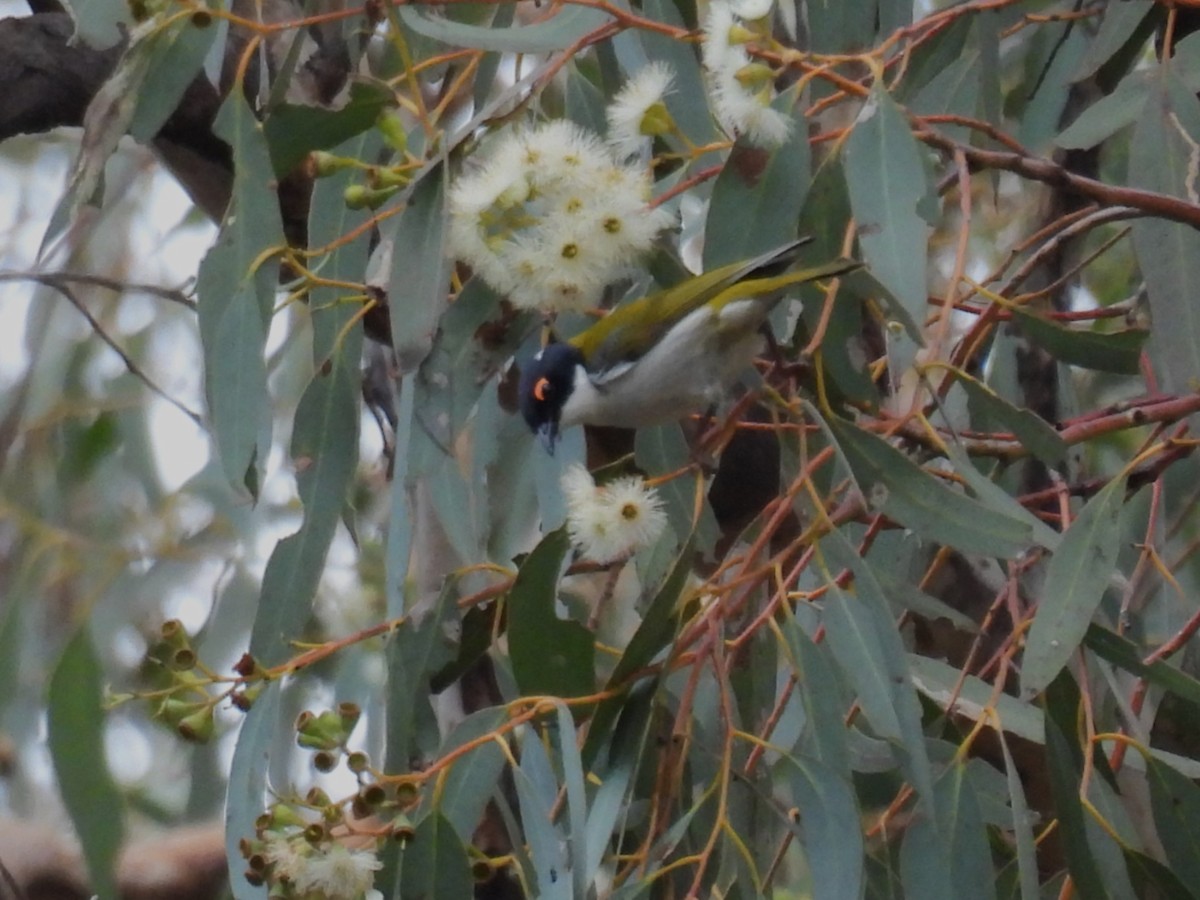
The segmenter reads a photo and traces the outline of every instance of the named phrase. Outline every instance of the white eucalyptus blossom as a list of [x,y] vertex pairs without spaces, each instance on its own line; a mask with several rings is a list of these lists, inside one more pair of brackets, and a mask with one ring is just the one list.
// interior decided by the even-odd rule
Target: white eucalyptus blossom
[[[756,145],[766,148],[778,147],[786,140],[791,128],[791,121],[786,115],[770,105],[775,95],[769,70],[752,60],[744,45],[745,40],[752,35],[728,0],[716,0],[711,6],[705,23],[702,44],[702,56],[708,75],[708,86],[713,113],[720,124],[729,133],[744,137]],[[738,9],[760,19],[761,4],[746,0],[741,0]]]
[[640,153],[654,135],[665,133],[669,128],[671,119],[662,99],[673,89],[673,72],[666,63],[656,62],[645,66],[629,79],[607,107],[606,113],[609,129],[606,138],[619,159],[624,159]]
[[305,859],[304,863],[290,878],[297,895],[328,900],[367,900],[378,892],[373,890],[374,874],[383,864],[373,853],[363,850],[351,850],[335,842],[319,850],[312,856]]
[[584,557],[601,564],[613,562],[651,545],[659,538],[666,526],[666,517],[659,495],[638,476],[624,477],[598,487],[583,466],[576,465],[569,468],[562,478],[562,486],[567,506],[567,528],[572,542]]
[[605,286],[626,272],[674,217],[666,210],[649,208],[650,182],[645,171],[619,163],[597,136],[567,121],[554,121],[530,130],[507,132],[492,142],[481,165],[459,178],[450,194],[450,244],[453,255],[467,263],[497,291],[505,294],[516,306],[554,312],[596,305]]

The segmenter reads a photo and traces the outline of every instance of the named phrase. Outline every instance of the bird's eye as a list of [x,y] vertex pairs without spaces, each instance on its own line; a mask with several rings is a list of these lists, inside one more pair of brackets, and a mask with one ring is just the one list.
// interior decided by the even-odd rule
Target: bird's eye
[[534,385],[532,393],[535,399],[540,402],[544,402],[547,398],[547,394],[551,389],[551,385],[549,379],[545,377],[540,377]]

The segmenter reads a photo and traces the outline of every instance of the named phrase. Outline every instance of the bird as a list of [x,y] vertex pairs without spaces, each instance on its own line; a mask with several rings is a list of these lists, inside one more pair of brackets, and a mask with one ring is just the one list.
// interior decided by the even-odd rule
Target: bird
[[859,262],[843,258],[810,268],[790,270],[797,248],[810,239],[800,238],[744,261],[723,266],[618,307],[569,340],[546,343],[522,369],[518,386],[520,412],[548,453],[552,454],[562,430],[580,424],[633,428],[673,421],[719,402],[729,385],[750,365],[762,346],[759,330],[786,288],[812,281],[837,277],[861,267]]

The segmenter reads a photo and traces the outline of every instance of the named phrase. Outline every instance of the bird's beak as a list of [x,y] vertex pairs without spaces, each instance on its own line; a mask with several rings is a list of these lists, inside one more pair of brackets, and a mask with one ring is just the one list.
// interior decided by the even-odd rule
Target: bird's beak
[[557,422],[546,422],[539,427],[537,431],[537,436],[543,447],[550,456],[554,455],[556,443],[559,437],[559,430]]

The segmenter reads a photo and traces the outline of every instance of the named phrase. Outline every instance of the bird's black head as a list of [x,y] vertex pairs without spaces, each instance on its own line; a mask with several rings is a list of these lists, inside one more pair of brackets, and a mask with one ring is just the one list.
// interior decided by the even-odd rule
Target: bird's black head
[[543,348],[523,368],[519,383],[519,404],[522,415],[529,426],[538,436],[549,453],[553,454],[558,435],[561,414],[574,386],[576,367],[583,365],[583,356],[577,348],[567,343],[552,343]]

